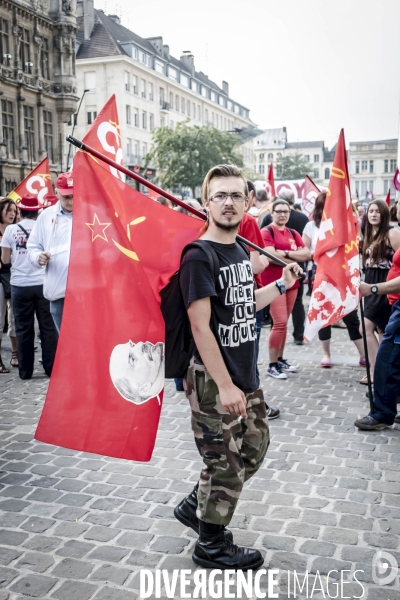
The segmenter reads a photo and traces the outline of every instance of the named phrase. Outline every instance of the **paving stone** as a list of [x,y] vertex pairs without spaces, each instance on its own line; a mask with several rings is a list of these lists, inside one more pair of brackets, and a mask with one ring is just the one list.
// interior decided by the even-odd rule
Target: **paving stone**
[[30,503],[20,500],[14,499],[11,499],[0,502],[0,510],[14,512],[20,512],[26,508],[29,504]]
[[84,518],[84,521],[97,525],[104,526],[106,527],[111,525],[121,517],[118,513],[102,512],[97,513],[93,512],[89,512]]
[[125,548],[105,545],[99,547],[92,551],[88,557],[89,560],[92,559],[111,562],[119,562],[129,554],[129,549]]
[[130,591],[117,589],[116,588],[104,587],[98,592],[94,598],[94,600],[136,600],[137,596]]
[[160,561],[160,554],[143,552],[142,550],[136,549],[131,552],[131,553],[125,563],[129,565],[134,565],[139,567],[148,568],[155,568]]
[[102,565],[95,571],[91,575],[89,580],[100,581],[104,581],[118,585],[122,586],[126,580],[132,572],[132,571],[128,569],[115,567],[110,565]]
[[84,557],[94,546],[94,544],[79,541],[75,540],[68,540],[63,546],[56,551],[57,555],[66,557],[79,559]]
[[4,547],[0,546],[0,564],[6,566],[11,562],[18,558],[22,553],[23,552],[13,549],[15,548]]
[[323,556],[327,556],[332,557],[336,549],[335,545],[331,543],[312,540],[308,540],[303,544],[300,547],[299,551],[302,553],[315,555],[323,557]]
[[113,528],[109,528],[97,526],[93,526],[88,529],[85,533],[83,537],[89,540],[94,540],[102,542],[107,542],[114,538],[119,532],[119,530]]
[[54,525],[55,521],[52,519],[47,519],[35,517],[31,517],[21,525],[21,529],[23,529],[28,532],[41,533],[47,530]]
[[129,548],[142,548],[149,544],[152,539],[155,536],[150,533],[136,532],[126,532],[116,539],[119,546],[125,546]]
[[89,600],[94,594],[98,590],[97,586],[79,581],[64,581],[60,587],[51,594],[51,598],[54,598],[58,600]]
[[53,588],[56,583],[56,579],[41,575],[31,574],[18,579],[9,589],[14,592],[37,598],[43,597]]
[[189,541],[179,537],[167,536],[159,536],[152,542],[150,548],[152,551],[165,553],[168,554],[180,554],[187,545],[188,545]]
[[357,544],[359,537],[357,532],[345,529],[333,528],[328,527],[323,530],[322,537],[325,541],[343,545],[346,544]]
[[399,537],[387,533],[383,534],[379,533],[372,533],[368,532],[363,534],[363,540],[369,545],[374,546],[379,548],[390,549],[398,549],[400,542]]
[[299,522],[291,522],[286,525],[285,533],[291,536],[301,537],[308,538],[317,538],[321,529],[317,526]]
[[17,546],[21,545],[28,536],[26,533],[9,531],[7,530],[0,530],[0,544],[4,545],[13,546]]
[[268,535],[263,538],[262,543],[264,547],[270,550],[280,550],[288,552],[292,552],[293,551],[296,540],[295,538],[280,536]]
[[85,579],[93,569],[93,565],[88,562],[77,560],[70,558],[63,559],[52,571],[51,575],[55,577],[74,579]]
[[54,533],[58,536],[71,538],[75,538],[85,532],[89,527],[89,525],[84,523],[71,523],[67,522],[65,523],[61,523],[55,528]]
[[23,544],[25,548],[32,550],[48,553],[52,552],[62,543],[61,539],[55,537],[51,537],[41,536],[37,535],[29,539]]
[[26,568],[33,571],[40,573],[46,572],[45,571],[54,564],[54,559],[51,557],[39,552],[35,553],[27,553],[20,559],[16,565],[17,568]]
[[311,572],[315,574],[318,570],[322,576],[322,574],[326,575],[327,573],[331,572],[330,577],[333,579],[340,579],[341,575],[341,571],[351,570],[351,563],[331,558],[320,557],[315,559],[312,563]]
[[53,515],[54,519],[69,521],[76,521],[82,519],[84,515],[88,513],[88,510],[76,507],[63,507]]

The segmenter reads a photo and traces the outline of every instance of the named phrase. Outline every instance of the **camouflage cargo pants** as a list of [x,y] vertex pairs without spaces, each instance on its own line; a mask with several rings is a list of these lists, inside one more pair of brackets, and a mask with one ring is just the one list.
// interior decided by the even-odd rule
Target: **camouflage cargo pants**
[[263,394],[260,388],[246,395],[248,418],[239,420],[237,416],[227,413],[220,403],[218,388],[203,365],[192,359],[183,384],[192,409],[192,427],[197,447],[205,465],[201,472],[199,483],[197,517],[205,522],[224,525],[228,525],[234,513],[243,485],[260,467],[264,459],[269,443],[269,433],[268,422]]

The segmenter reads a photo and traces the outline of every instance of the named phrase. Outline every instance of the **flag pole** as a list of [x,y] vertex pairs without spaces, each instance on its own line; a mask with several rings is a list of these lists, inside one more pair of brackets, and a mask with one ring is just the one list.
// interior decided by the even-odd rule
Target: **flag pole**
[[[204,221],[207,220],[206,216],[201,212],[190,206],[139,175],[131,171],[125,167],[109,158],[95,149],[87,145],[83,142],[68,134],[66,141],[75,146],[79,149],[92,155],[145,186],[151,189],[160,195],[168,199]],[[237,234],[236,238],[240,241],[251,247],[271,260],[276,264],[283,267],[287,266],[286,262],[271,254],[250,241]],[[305,274],[303,273],[298,279],[305,279]]]
[[361,297],[360,302],[360,312],[362,329],[364,350],[366,363],[366,371],[367,377],[368,393],[371,413],[374,412],[373,395],[370,367],[366,334],[365,322],[364,313],[363,300]]

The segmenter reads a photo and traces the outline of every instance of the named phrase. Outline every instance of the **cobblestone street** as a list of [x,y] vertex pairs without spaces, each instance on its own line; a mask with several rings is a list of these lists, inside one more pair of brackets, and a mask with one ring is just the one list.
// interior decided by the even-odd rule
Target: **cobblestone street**
[[[152,462],[141,464],[40,444],[33,439],[48,383],[38,362],[33,381],[21,382],[15,369],[10,375],[0,375],[0,446],[1,450],[0,503],[0,600],[46,599],[67,600],[136,600],[139,596],[139,568],[195,569],[191,557],[196,535],[173,518],[173,507],[190,491],[197,480],[201,464],[190,430],[189,407],[183,393],[177,393],[172,381],[167,384],[159,432]],[[353,427],[354,419],[369,412],[365,386],[358,383],[365,370],[359,367],[355,346],[349,341],[346,330],[333,329],[333,369],[319,368],[320,350],[318,339],[308,346],[295,346],[289,333],[286,357],[301,367],[284,382],[267,377],[269,328],[263,328],[260,361],[262,383],[268,404],[281,409],[281,417],[270,423],[272,441],[264,466],[246,486],[231,524],[235,542],[256,547],[265,555],[265,567],[280,569],[280,599],[287,598],[287,571],[317,573],[325,584],[328,571],[347,570],[343,577],[349,582],[338,593],[331,583],[330,594],[316,591],[308,597],[361,597],[367,600],[400,600],[399,576],[386,587],[373,582],[372,559],[379,548],[391,554],[400,565],[400,426],[379,432],[360,432]],[[9,363],[8,339],[4,338],[3,359]],[[351,575],[356,569],[365,592]],[[314,576],[310,576],[310,595]],[[307,597],[303,590],[297,598]]]

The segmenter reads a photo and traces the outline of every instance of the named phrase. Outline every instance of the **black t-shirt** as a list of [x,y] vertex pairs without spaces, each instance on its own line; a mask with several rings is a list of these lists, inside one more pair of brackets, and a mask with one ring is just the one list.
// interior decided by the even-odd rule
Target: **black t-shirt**
[[286,227],[293,229],[302,235],[305,227],[309,220],[307,216],[303,213],[292,208],[289,219],[286,225]]
[[[225,364],[234,384],[244,392],[251,392],[259,387],[259,379],[256,374],[256,330],[254,278],[250,260],[244,249],[238,243],[228,244],[208,242],[216,252],[220,265],[220,277],[215,281],[207,255],[199,248],[192,248],[185,254],[181,268],[180,283],[186,308],[194,301],[207,297],[211,297],[211,319],[210,326],[216,338]],[[197,348],[194,355],[201,360]]]

